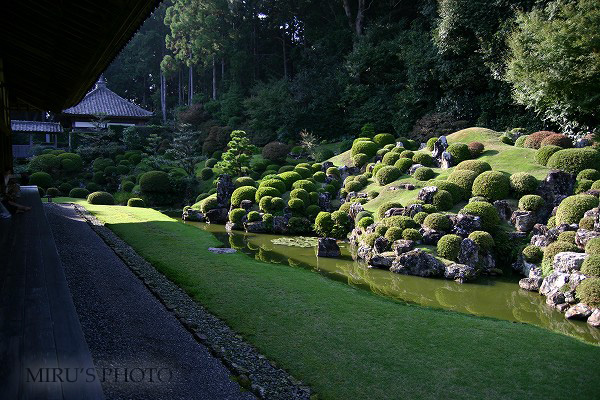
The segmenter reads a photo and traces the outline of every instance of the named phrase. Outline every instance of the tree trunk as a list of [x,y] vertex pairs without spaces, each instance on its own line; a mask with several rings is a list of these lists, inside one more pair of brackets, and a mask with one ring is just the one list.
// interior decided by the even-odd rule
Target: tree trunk
[[215,57],[213,54],[212,61],[212,99],[215,100],[217,99],[217,86],[216,88],[217,83],[217,79],[216,74],[217,74]]
[[282,31],[282,47],[283,59],[283,63],[284,79],[287,80],[288,78],[287,58],[286,49],[286,42],[285,31]]
[[193,67],[191,64],[189,67],[189,74],[188,93],[188,106],[190,106],[192,105],[193,93],[194,90],[193,85]]
[[225,61],[223,56],[221,59],[221,82],[222,88],[224,88],[225,74]]
[[161,104],[162,118],[163,124],[166,124],[166,79],[161,69],[160,74],[160,92]]
[[178,72],[178,105],[181,106],[183,101],[182,90],[182,85],[181,81],[182,75],[181,67],[179,67]]
[[357,13],[355,18],[353,18],[349,0],[342,0],[344,11],[346,15],[348,24],[356,38],[362,35],[363,31],[364,22],[365,16],[365,0],[357,0]]

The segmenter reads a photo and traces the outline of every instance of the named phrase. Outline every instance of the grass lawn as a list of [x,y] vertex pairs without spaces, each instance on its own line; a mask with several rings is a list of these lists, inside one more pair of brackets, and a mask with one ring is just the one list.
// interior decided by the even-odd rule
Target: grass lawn
[[600,376],[600,347],[586,344],[575,339],[528,325],[477,317],[401,303],[327,278],[309,270],[282,265],[259,262],[242,254],[216,255],[205,249],[221,244],[209,233],[180,223],[153,210],[114,206],[93,206],[79,201],[165,275],[184,289],[197,301],[221,318],[268,357],[313,388],[321,399],[517,399],[533,398],[556,399],[590,399],[598,397],[597,381]]

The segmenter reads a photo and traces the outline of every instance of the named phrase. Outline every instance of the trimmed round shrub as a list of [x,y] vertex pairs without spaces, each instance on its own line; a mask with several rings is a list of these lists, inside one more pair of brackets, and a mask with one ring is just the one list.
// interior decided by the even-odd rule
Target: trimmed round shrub
[[446,231],[450,230],[451,226],[451,221],[446,215],[438,213],[434,213],[427,215],[423,222],[423,226],[430,229],[437,231]]
[[413,175],[414,178],[421,181],[425,181],[433,178],[434,176],[434,172],[431,168],[427,167],[420,167],[418,168],[417,168]]
[[277,172],[280,174],[286,172],[292,171],[294,170],[294,166],[290,165],[285,165],[281,167],[280,167]]
[[493,205],[487,202],[476,201],[468,203],[459,213],[464,214],[478,216],[481,218],[482,226],[483,230],[488,231],[488,232],[493,231],[500,222],[500,218],[496,209]]
[[305,207],[305,202],[300,199],[296,198],[290,198],[290,200],[288,202],[288,207],[293,210],[296,211],[302,211]]
[[51,187],[47,189],[46,194],[47,196],[54,197],[58,197],[62,194],[61,193],[59,189],[54,187]]
[[480,142],[472,142],[467,145],[470,152],[472,158],[475,158],[482,154],[485,148],[485,146]]
[[588,148],[574,148],[572,149],[565,149],[555,152],[549,159],[547,165],[550,168],[559,169],[573,174],[577,174],[585,169],[593,169],[600,165],[600,153],[596,150]]
[[432,137],[427,140],[426,145],[427,150],[432,151],[433,151],[435,142],[438,140],[438,137]]
[[361,141],[355,142],[352,147],[351,151],[351,155],[353,156],[360,153],[367,155],[370,158],[374,156],[379,149],[379,146],[375,142],[362,140]]
[[438,210],[445,211],[449,210],[453,207],[454,203],[453,201],[453,197],[449,191],[443,190],[439,190],[432,196],[432,203]]
[[377,172],[386,165],[382,164],[384,163],[378,163],[376,164],[375,164],[371,172],[373,176],[376,176]]
[[383,156],[382,163],[385,165],[393,166],[400,158],[400,154],[392,152],[388,152]]
[[88,195],[87,200],[88,204],[99,205],[114,205],[115,203],[114,198],[110,193],[102,191],[98,191],[92,193]]
[[[263,179],[259,184],[259,188],[268,187],[274,188],[278,190],[281,194],[282,193],[286,192],[286,185],[282,180],[276,179]],[[251,185],[247,185],[245,186],[249,186]]]
[[574,231],[565,231],[560,233],[557,239],[559,241],[569,242],[570,243],[575,244],[575,240],[576,232]]
[[281,193],[277,189],[273,187],[264,186],[257,189],[255,189],[254,198],[254,199],[256,203],[260,204],[261,199],[266,196],[270,196],[274,198],[277,197],[281,196]]
[[465,197],[465,193],[463,189],[456,184],[448,181],[435,181],[435,180],[430,183],[432,186],[436,186],[439,190],[443,190],[449,192],[451,196],[453,204],[456,203]]
[[401,173],[397,167],[386,165],[378,170],[376,177],[378,184],[382,185],[386,185],[396,180],[400,177]]
[[355,167],[361,168],[366,164],[368,163],[369,159],[369,158],[366,154],[362,153],[359,153],[352,156],[353,163]]
[[309,194],[306,190],[300,188],[298,189],[293,189],[290,194],[290,198],[297,198],[302,200],[306,204],[310,203]]
[[41,188],[46,189],[50,187],[52,185],[53,181],[51,175],[45,172],[34,172],[34,173],[30,175],[29,182],[30,185],[35,185]]
[[210,195],[207,193],[203,193],[199,194],[196,198],[196,203],[197,203],[207,198]]
[[34,172],[38,171],[43,172],[49,172],[56,168],[58,168],[60,164],[60,159],[56,155],[50,154],[42,154],[33,158],[30,163],[28,167],[30,171]]
[[592,307],[600,307],[600,278],[596,277],[591,277],[584,280],[577,286],[576,293],[577,298],[582,302]]
[[217,164],[218,160],[214,158],[208,158],[205,163],[205,167],[212,168]]
[[[234,182],[235,188],[243,187],[244,186],[251,186],[256,187],[256,184],[255,180],[250,177],[246,176],[241,176],[243,177],[238,177]],[[283,182],[281,186],[284,186]]]
[[68,194],[73,187],[74,186],[67,182],[64,182],[58,186],[58,188],[60,191],[62,193],[66,195],[68,195]]
[[366,216],[357,221],[357,226],[362,229],[366,229],[366,228],[374,223],[374,219],[373,218],[369,216]]
[[291,190],[294,183],[295,182],[302,179],[302,177],[298,172],[294,171],[290,171],[279,174],[278,176],[282,179],[285,184],[287,190]]
[[472,190],[472,196],[481,196],[493,201],[503,199],[509,196],[510,189],[510,178],[498,171],[486,171],[478,176],[473,183]]
[[216,196],[217,195],[212,195],[201,201],[200,208],[203,213],[209,212],[207,211],[218,208],[219,206]]
[[547,227],[550,229],[556,227],[556,218],[555,216],[551,216],[548,220],[547,223]]
[[581,219],[578,224],[580,229],[591,230],[595,229],[594,228],[594,223],[595,221],[593,217],[585,217]]
[[376,232],[378,236],[384,236],[387,231],[388,227],[380,224],[381,225],[376,226],[375,230],[375,234]]
[[321,183],[325,182],[326,178],[326,174],[324,172],[320,171],[313,173],[313,179],[317,182]]
[[584,260],[581,266],[581,271],[584,275],[589,276],[596,277],[600,277],[600,254],[591,254]]
[[413,163],[412,159],[406,158],[401,158],[393,164],[393,165],[399,169],[401,173],[404,173],[409,170]]
[[475,231],[469,234],[468,238],[472,240],[479,245],[480,249],[489,251],[493,248],[495,244],[492,236],[490,233],[483,231]]
[[585,212],[593,208],[598,206],[599,202],[598,198],[592,195],[580,194],[567,197],[559,204],[556,214],[556,225],[578,223],[581,218],[583,218]]
[[397,142],[396,141],[394,136],[388,133],[382,133],[378,134],[373,137],[373,141],[381,147],[391,144],[393,145]]
[[463,143],[454,143],[449,145],[446,151],[452,155],[454,163],[458,164],[463,161],[471,158],[471,153],[467,145]]
[[586,243],[585,248],[585,253],[590,254],[600,254],[600,238],[592,238]]
[[563,134],[554,133],[554,134],[549,135],[542,140],[540,144],[540,148],[546,145],[553,145],[558,146],[562,148],[569,148],[573,146],[572,140],[567,136]]
[[394,201],[389,201],[391,202],[382,203],[384,204],[380,205],[377,211],[377,215],[379,219],[385,218],[384,217],[385,212],[392,208],[402,208],[403,206],[400,202]]
[[459,253],[462,240],[460,236],[452,234],[448,234],[441,237],[437,244],[437,254],[438,256],[449,260],[456,261]]
[[362,239],[361,237],[363,244],[364,244],[369,247],[373,247],[376,239],[381,236],[383,236],[376,233],[370,233],[372,234],[363,235]]
[[520,210],[529,211],[536,211],[544,205],[544,201],[542,197],[538,195],[525,195],[519,200],[518,207]]
[[[116,171],[117,175],[127,175],[130,169],[129,167],[123,165],[120,165],[116,166]],[[65,161],[69,161],[71,160],[67,160]]]
[[438,211],[437,207],[432,204],[423,204],[423,211],[429,214],[432,213],[438,212]]
[[425,222],[424,221],[428,214],[427,212],[422,211],[417,213],[413,216],[413,220],[418,224],[421,225]]
[[292,184],[292,188],[295,189],[303,189],[307,191],[308,192],[313,192],[317,190],[316,185],[312,182],[308,180],[298,180]]
[[433,157],[429,154],[420,152],[418,152],[413,155],[412,160],[415,164],[420,164],[427,167],[433,167],[435,164]]
[[331,213],[322,211],[323,212],[319,212],[315,219],[314,225],[314,229],[317,234],[322,237],[326,237],[330,235],[332,228],[333,230],[334,223],[331,216]]
[[264,213],[262,216],[262,220],[265,225],[270,228],[273,224],[274,217],[272,214],[268,213]]
[[271,212],[273,211],[271,205],[271,204],[273,197],[267,195],[262,197],[258,203],[259,205],[259,209],[264,212]]
[[257,222],[262,220],[262,218],[259,212],[255,211],[250,211],[247,216],[247,221],[250,222]]
[[532,175],[528,173],[524,172],[519,172],[511,175],[509,179],[510,181],[510,187],[513,192],[516,193],[519,197],[528,194],[534,193],[536,190],[539,184],[538,180]]
[[490,164],[484,161],[480,160],[465,160],[456,165],[455,170],[467,170],[472,171],[479,175],[484,172],[492,170]]
[[275,141],[269,143],[263,147],[262,152],[262,158],[275,162],[280,161],[284,161],[287,156],[289,152],[289,146],[285,144],[280,142]]
[[[255,201],[255,198],[257,193],[257,189],[253,186],[243,186],[234,190],[231,196],[231,204],[236,207],[240,205],[243,200]],[[274,194],[269,194],[272,195]]]
[[374,190],[372,190],[368,192],[368,196],[369,200],[372,200],[378,197],[379,196],[379,192]]
[[478,173],[471,170],[453,170],[447,179],[447,182],[454,184],[460,188],[462,192],[462,196],[456,200],[460,200],[461,198],[465,200],[471,197],[473,184],[478,175]]
[[535,157],[536,162],[542,165],[546,166],[550,157],[555,153],[563,149],[559,146],[549,145],[542,147],[536,152]]
[[596,190],[600,190],[600,180],[596,180],[598,181],[594,181],[591,187],[591,189]]
[[[90,192],[100,191],[100,189],[101,189],[99,185],[93,182],[89,182],[85,185],[86,187],[86,189]],[[139,190],[139,185],[138,188]]]
[[244,209],[240,208],[233,208],[229,213],[229,221],[235,224],[239,224],[244,220],[242,219],[246,216],[246,212]]
[[578,194],[583,193],[591,189],[593,185],[594,182],[592,180],[582,179],[583,180],[578,180],[575,182],[574,193],[574,194]]
[[559,241],[555,241],[546,246],[544,250],[543,260],[549,260],[551,263],[556,254],[563,252],[580,252],[581,250],[574,244],[569,242]]
[[596,169],[585,169],[578,173],[576,180],[589,180],[593,181],[600,180],[600,172]]
[[402,237],[403,229],[396,227],[389,227],[384,236],[388,241],[393,242],[402,239]]
[[312,176],[312,172],[310,168],[300,167],[297,166],[297,167],[293,170],[301,175],[303,179],[307,179],[311,177]]
[[281,211],[285,208],[286,204],[284,200],[280,197],[273,197],[271,201],[271,210],[272,208],[273,212],[277,212]]
[[131,192],[135,186],[134,182],[128,181],[126,180],[121,183],[121,189],[125,192]]
[[422,236],[418,229],[412,228],[408,228],[403,230],[402,234],[402,238],[408,240],[412,240],[416,242],[420,241],[422,240]]
[[543,257],[543,251],[540,247],[533,245],[528,245],[522,250],[522,254],[524,257],[526,261],[537,264],[542,261]]
[[168,193],[171,191],[171,187],[170,183],[169,176],[166,172],[160,171],[150,171],[141,175],[139,182],[140,187],[142,192],[155,193]]
[[527,135],[522,135],[515,140],[514,145],[516,147],[524,147],[524,143],[527,137]]
[[331,149],[325,148],[324,149],[320,149],[315,152],[314,155],[314,160],[318,162],[323,162],[327,160],[335,155],[333,151]]
[[130,198],[129,200],[128,198],[127,205],[128,207],[132,207],[145,208],[146,206],[144,200],[140,198]]
[[69,197],[76,198],[85,199],[89,195],[90,191],[84,188],[74,188],[68,193]]
[[337,177],[339,180],[340,174],[339,169],[336,167],[332,167],[334,166],[327,168],[326,173],[326,175],[331,176]]
[[552,134],[556,133],[555,132],[547,131],[539,131],[527,136],[523,143],[523,147],[537,149],[539,149],[543,140],[544,139]]
[[384,218],[381,222],[381,224],[386,227],[389,228],[395,227],[400,229],[415,228],[416,224],[414,220],[407,216],[390,216],[392,217]]
[[411,161],[414,155],[414,152],[410,150],[405,150],[400,153],[400,157],[405,158],[411,159]]

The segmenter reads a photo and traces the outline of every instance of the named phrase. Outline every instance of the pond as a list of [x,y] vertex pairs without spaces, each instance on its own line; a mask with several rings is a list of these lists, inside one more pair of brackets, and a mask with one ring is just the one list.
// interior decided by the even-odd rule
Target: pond
[[[518,287],[519,276],[506,277],[482,278],[472,283],[460,284],[453,281],[396,274],[388,271],[368,268],[364,263],[354,261],[350,254],[348,243],[340,243],[342,254],[341,258],[324,258],[316,256],[316,238],[299,239],[295,237],[267,234],[254,234],[237,231],[228,234],[223,225],[213,225],[202,223],[184,222],[212,233],[223,243],[225,247],[231,247],[261,261],[311,269],[333,279],[339,280],[356,287],[369,290],[380,295],[391,297],[406,302],[494,318],[532,324],[596,344],[600,344],[600,329],[591,327],[586,322],[566,320],[563,314],[545,305],[545,297],[536,293],[524,291]],[[305,247],[289,245],[290,239]]]

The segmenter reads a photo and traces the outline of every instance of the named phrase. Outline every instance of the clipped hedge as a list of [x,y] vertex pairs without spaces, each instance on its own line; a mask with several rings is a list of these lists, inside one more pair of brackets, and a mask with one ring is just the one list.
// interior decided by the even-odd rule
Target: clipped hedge
[[587,276],[600,277],[600,254],[591,254],[584,260],[581,266],[581,273]]
[[472,171],[479,175],[484,172],[493,170],[490,164],[484,161],[480,160],[466,160],[461,162],[456,166],[454,170],[467,170]]
[[418,152],[413,155],[412,160],[415,164],[420,164],[427,167],[431,167],[435,166],[435,162],[433,158],[430,154],[419,152]]
[[449,260],[456,261],[458,257],[462,240],[460,236],[452,234],[447,234],[440,238],[437,244],[437,254],[438,256]]
[[450,144],[446,150],[453,158],[454,163],[458,164],[463,161],[471,158],[471,153],[467,145],[463,143],[454,143]]
[[398,179],[402,174],[399,168],[390,165],[386,165],[378,170],[376,177],[378,184],[382,185],[386,185]]
[[423,226],[430,229],[437,231],[449,231],[451,227],[451,221],[446,215],[438,213],[434,213],[427,215],[423,222]]
[[591,195],[579,194],[577,195],[573,195],[566,198],[560,203],[556,212],[556,225],[578,223],[586,211],[598,206],[599,202],[598,198]]
[[401,172],[402,173],[404,173],[409,170],[413,163],[412,159],[408,158],[399,158],[394,164],[394,166],[398,168]]
[[427,167],[420,167],[418,168],[417,168],[413,175],[414,178],[421,181],[425,181],[433,178],[434,176],[434,172],[431,168]]
[[322,237],[328,237],[333,229],[334,223],[332,218],[331,213],[322,211],[323,212],[319,212],[315,219],[314,225],[314,229],[317,234]]
[[289,171],[287,172],[283,172],[278,175],[282,180],[285,184],[287,190],[291,190],[294,183],[295,182],[302,179],[302,177],[298,172],[294,171]]
[[454,184],[460,188],[462,192],[461,198],[465,200],[471,197],[473,184],[479,173],[471,170],[456,170],[456,169],[451,172],[447,179],[447,182]]
[[[287,187],[283,180],[275,179],[264,179],[259,183],[259,188],[268,187],[274,188],[276,189],[281,193],[287,192],[286,191]],[[243,185],[246,186],[251,186],[249,185]]]
[[246,211],[244,209],[240,208],[233,208],[229,213],[229,221],[235,224],[239,224],[242,223],[243,219],[246,215]]
[[235,188],[237,188],[245,186],[252,186],[256,187],[256,183],[255,180],[250,177],[246,176],[242,176],[235,179],[234,184]]
[[400,154],[392,152],[389,152],[384,155],[382,159],[382,163],[385,165],[392,166],[400,159]]
[[128,207],[132,207],[145,208],[146,206],[144,200],[140,198],[130,198],[129,200],[128,198],[127,205]]
[[543,258],[543,251],[540,247],[533,245],[528,245],[522,250],[522,254],[524,257],[526,261],[537,264],[541,262]]
[[585,169],[580,172],[579,173],[576,178],[578,180],[589,180],[593,181],[600,180],[600,172],[596,169]]
[[34,172],[34,173],[30,175],[29,182],[30,185],[35,185],[41,188],[45,189],[49,188],[52,184],[53,180],[51,175],[45,172]]
[[509,179],[510,181],[510,187],[513,192],[516,193],[519,197],[528,194],[534,193],[539,185],[539,181],[532,175],[528,173],[524,172],[517,172],[519,173],[512,174]]
[[600,154],[597,150],[586,148],[575,148],[571,149],[565,149],[555,152],[548,160],[547,166],[551,168],[558,169],[574,174],[577,174],[586,169],[592,169],[597,168],[600,163]]
[[47,196],[54,197],[58,197],[62,194],[61,193],[59,189],[54,187],[51,187],[47,189],[46,194]]
[[496,228],[496,226],[500,223],[500,219],[497,211],[495,207],[491,204],[487,202],[475,201],[476,202],[471,202],[466,205],[461,209],[459,213],[464,214],[478,216],[481,218],[482,225],[482,229],[489,232],[493,232]]
[[359,153],[352,156],[352,160],[355,167],[361,168],[368,163],[369,159],[369,158],[366,154],[362,153]]
[[412,228],[408,228],[402,231],[402,238],[406,240],[412,240],[416,242],[417,242],[421,241],[423,237],[422,236],[418,229]]
[[90,191],[84,188],[72,188],[69,193],[69,197],[75,198],[86,199],[90,192]]
[[273,187],[265,186],[257,188],[256,190],[255,188],[254,199],[256,203],[260,204],[261,199],[266,196],[269,196],[274,198],[277,197],[277,198],[281,196],[281,192],[277,189]]
[[169,176],[166,172],[162,171],[150,171],[141,175],[139,182],[140,187],[142,192],[155,193],[168,193],[171,191],[171,187],[170,183]]
[[526,211],[536,211],[544,205],[544,201],[542,197],[538,195],[526,195],[521,197],[518,204],[518,209]]
[[567,136],[563,134],[554,133],[549,135],[542,140],[540,144],[540,148],[547,145],[551,145],[558,146],[562,148],[569,148],[573,146],[572,140]]
[[102,191],[98,191],[92,193],[88,195],[87,200],[88,204],[99,205],[114,205],[115,203],[114,197],[109,193],[107,192]]
[[454,204],[453,197],[450,192],[440,189],[432,196],[432,203],[438,210],[445,211],[450,210]]
[[[452,204],[456,203],[465,197],[465,190],[458,185],[452,182],[446,181],[432,181],[430,185],[435,186],[440,190],[448,192],[451,196]],[[470,187],[469,190],[470,193]]]
[[579,300],[589,306],[594,307],[600,307],[600,278],[596,277],[591,277],[582,281],[578,286],[576,290],[576,295]]
[[480,249],[487,251],[491,250],[495,246],[494,240],[491,234],[485,231],[474,231],[468,235],[468,238],[472,240],[479,245]]
[[414,220],[407,216],[390,216],[392,217],[384,218],[381,222],[382,226],[389,228],[395,227],[401,229],[414,228],[417,226]]
[[496,171],[486,171],[478,176],[473,183],[472,190],[472,196],[481,196],[493,201],[503,199],[509,196],[510,189],[510,179],[503,173]]
[[377,211],[377,215],[379,219],[385,218],[384,217],[385,212],[392,208],[402,208],[403,206],[400,202],[394,201],[389,201],[391,202],[382,203],[384,204],[380,205]]
[[535,158],[536,162],[542,165],[546,166],[550,157],[555,153],[563,149],[562,148],[562,147],[551,145],[547,145],[538,149],[535,155]]
[[525,141],[523,142],[523,146],[527,148],[539,149],[543,140],[552,134],[555,134],[555,132],[547,131],[539,131],[527,136],[526,137]]
[[396,143],[395,137],[392,135],[388,133],[381,133],[379,134],[378,134],[373,137],[373,141],[381,147],[385,146],[386,145],[392,144],[392,145]]
[[371,141],[362,140],[354,143],[351,150],[351,155],[353,156],[360,153],[367,155],[369,158],[374,157],[379,147],[376,143]]
[[292,184],[292,188],[295,189],[303,189],[307,191],[308,192],[313,192],[317,190],[317,189],[316,185],[312,182],[308,180],[298,180]]
[[[236,188],[233,192],[231,196],[231,205],[236,207],[240,205],[243,200],[248,200],[254,202],[257,194],[257,189],[253,186],[241,186],[243,187]],[[269,194],[272,196],[274,194]]]

